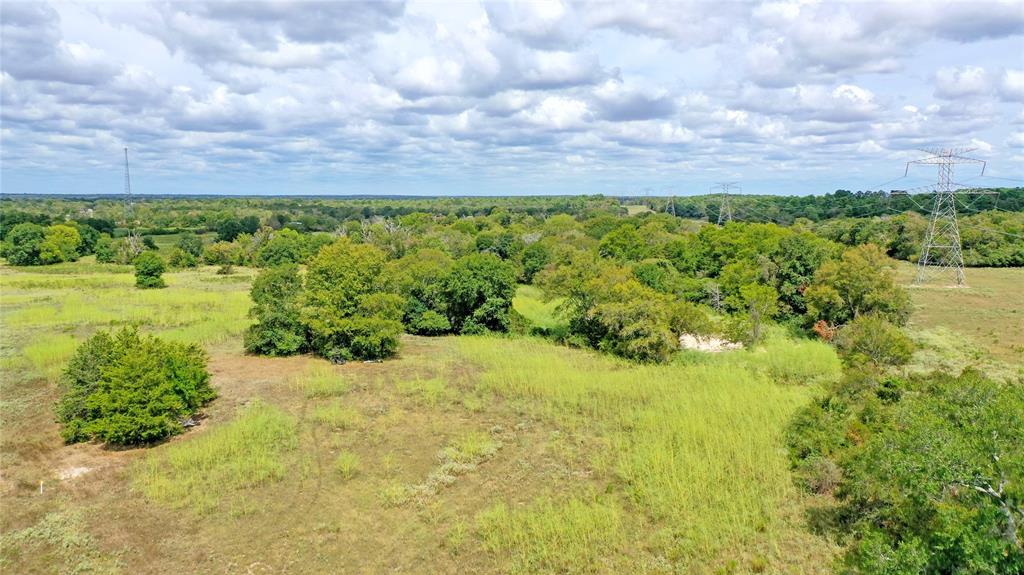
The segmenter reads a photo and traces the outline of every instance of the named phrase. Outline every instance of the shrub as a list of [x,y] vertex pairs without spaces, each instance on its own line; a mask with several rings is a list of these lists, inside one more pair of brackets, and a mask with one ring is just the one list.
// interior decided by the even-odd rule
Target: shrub
[[96,257],[96,261],[100,263],[113,263],[117,260],[118,250],[115,242],[108,234],[102,234],[97,240],[94,246],[94,250]]
[[248,315],[256,321],[247,330],[244,336],[244,345],[246,350],[252,353],[275,356],[291,355],[303,351],[306,346],[305,329],[301,322],[300,313],[303,283],[296,264],[286,264],[262,271],[253,282],[250,292],[253,303]]
[[178,268],[192,268],[198,266],[198,259],[191,253],[179,247],[176,247],[172,249],[168,258],[168,263],[171,267]]
[[198,259],[203,253],[203,242],[201,237],[189,232],[181,234],[181,235],[176,243],[176,247]]
[[835,484],[837,528],[853,537],[844,560],[850,572],[869,574],[908,573],[1016,573],[1024,571],[1024,549],[1020,545],[1024,527],[1018,519],[1023,511],[1017,497],[1024,461],[1024,391],[1019,386],[999,384],[969,370],[957,377],[943,374],[916,377],[904,382],[866,372],[851,372],[827,397],[800,411],[790,429],[789,442],[797,473],[805,487],[820,491]]
[[412,333],[422,335],[439,335],[447,333],[451,330],[451,324],[447,318],[439,313],[432,310],[426,310],[413,318],[408,325],[409,331]]
[[374,316],[366,317],[356,316],[345,322],[340,332],[342,336],[339,340],[341,347],[347,348],[356,359],[380,359],[392,356],[397,352],[402,325],[399,321]]
[[152,336],[141,336],[135,328],[126,328],[115,334],[99,332],[81,345],[69,362],[61,380],[62,396],[57,406],[57,417],[62,426],[61,434],[68,443],[93,440],[119,445],[129,445],[149,443],[183,432],[182,422],[215,397],[215,391],[210,387],[205,354],[199,347],[164,341]]
[[914,350],[913,342],[898,328],[879,315],[861,315],[838,331],[835,342],[844,361],[853,366],[868,364],[879,366],[905,365],[910,359]]
[[135,258],[134,262],[136,281],[136,286],[143,289],[152,288],[162,288],[166,286],[162,276],[166,268],[164,261],[156,252],[150,251],[146,251]]

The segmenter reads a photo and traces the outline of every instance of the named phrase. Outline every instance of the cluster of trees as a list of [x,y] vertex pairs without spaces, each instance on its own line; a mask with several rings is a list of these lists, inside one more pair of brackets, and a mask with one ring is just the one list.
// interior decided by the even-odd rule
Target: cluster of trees
[[806,231],[769,224],[734,224],[698,227],[666,214],[648,214],[637,219],[599,211],[580,218],[562,214],[543,219],[496,209],[488,216],[453,218],[415,212],[392,220],[346,222],[340,241],[326,234],[264,229],[205,247],[203,257],[208,263],[253,265],[268,268],[253,287],[255,325],[247,337],[247,347],[255,353],[284,354],[308,350],[336,358],[384,357],[394,352],[400,331],[424,335],[529,329],[509,307],[517,283],[536,283],[551,298],[564,298],[565,330],[533,330],[571,345],[588,346],[638,361],[666,362],[678,348],[681,334],[717,335],[749,344],[758,343],[770,321],[781,321],[806,332],[819,320],[834,329],[865,313],[898,324],[906,319],[909,303],[905,293],[894,284],[884,252],[872,245],[845,248]]
[[263,270],[253,283],[251,315],[255,321],[245,335],[245,346],[250,352],[271,355],[285,355],[308,351],[336,360],[385,358],[396,353],[400,334],[404,331],[427,335],[480,333],[486,331],[508,331],[512,322],[511,302],[516,288],[516,271],[513,265],[490,253],[471,253],[456,259],[438,249],[422,248],[394,259],[377,246],[342,237],[324,246],[309,260],[304,273],[295,263],[287,262]]
[[970,370],[958,376],[940,374],[903,378],[875,369],[853,369],[825,396],[798,412],[787,434],[791,457],[802,484],[810,491],[833,494],[839,504],[827,522],[850,540],[844,560],[850,572],[888,574],[965,573],[1018,573],[1024,571],[1024,502],[1019,491],[1024,474],[1024,387],[1000,384]]
[[131,445],[152,443],[182,432],[186,422],[216,395],[209,382],[205,353],[197,346],[164,341],[156,337],[140,335],[136,328],[126,328],[116,333],[99,332],[79,346],[63,373],[61,381],[62,395],[56,409],[63,439],[70,443],[94,440],[117,445]]
[[15,225],[5,235],[2,246],[2,255],[13,265],[41,265],[75,261],[81,256],[90,253],[98,235],[94,228],[73,222],[66,224],[58,224],[47,226],[27,222]]

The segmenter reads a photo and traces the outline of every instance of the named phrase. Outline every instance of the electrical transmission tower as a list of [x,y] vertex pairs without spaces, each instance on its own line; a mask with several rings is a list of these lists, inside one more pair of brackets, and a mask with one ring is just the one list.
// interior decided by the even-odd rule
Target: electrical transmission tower
[[128,229],[126,239],[126,245],[131,258],[142,252],[142,245],[135,226],[134,208],[131,188],[131,184],[128,157],[128,148],[124,147],[124,154],[125,163],[124,182],[124,215]]
[[711,193],[717,193],[720,198],[719,210],[717,224],[721,225],[733,219],[732,211],[730,203],[730,194],[734,191],[739,192],[742,190],[737,182],[719,182],[710,189]]
[[905,176],[909,174],[910,165],[938,165],[938,181],[933,193],[934,197],[929,223],[918,264],[914,285],[921,285],[931,277],[953,273],[957,287],[965,287],[964,262],[956,208],[957,194],[994,194],[995,192],[973,189],[966,189],[953,180],[955,164],[981,164],[981,175],[984,175],[986,161],[964,156],[974,148],[924,149],[930,156],[907,163]]
[[677,216],[675,204],[675,199],[672,195],[669,200],[668,204],[666,208],[666,213],[670,214],[673,216]]

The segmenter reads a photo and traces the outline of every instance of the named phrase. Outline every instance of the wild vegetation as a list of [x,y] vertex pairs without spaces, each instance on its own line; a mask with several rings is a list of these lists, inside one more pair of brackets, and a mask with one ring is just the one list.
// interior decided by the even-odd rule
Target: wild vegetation
[[[1020,502],[1024,410],[1021,269],[969,269],[970,289],[904,288],[910,267],[894,262],[891,242],[848,240],[821,231],[838,219],[790,224],[736,222],[721,227],[642,209],[629,215],[615,198],[423,200],[170,199],[139,206],[139,219],[150,240],[139,254],[126,253],[117,211],[104,200],[26,200],[1,220],[46,236],[62,213],[98,233],[91,252],[79,248],[64,262],[0,266],[3,387],[0,484],[11,511],[0,518],[0,568],[14,572],[160,572],[190,568],[215,573],[254,565],[265,570],[550,573],[1007,573],[1022,569]],[[681,348],[680,336],[741,345],[720,354]],[[822,203],[869,201],[838,194]],[[137,289],[157,278],[165,289]]]

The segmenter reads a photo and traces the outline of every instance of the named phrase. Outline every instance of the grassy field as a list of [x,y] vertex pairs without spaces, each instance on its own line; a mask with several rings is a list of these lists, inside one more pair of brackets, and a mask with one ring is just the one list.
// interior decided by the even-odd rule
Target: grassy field
[[[382,363],[334,366],[312,357],[268,358],[244,356],[241,348],[251,271],[223,278],[209,268],[167,275],[167,290],[135,291],[129,268],[83,262],[43,268],[0,268],[0,319],[2,323],[0,478],[5,513],[0,518],[0,572],[165,573],[187,571],[205,573],[828,573],[837,545],[808,531],[804,513],[812,503],[794,489],[779,436],[790,414],[840,372],[833,350],[821,343],[790,341],[778,330],[761,349],[718,355],[683,354],[671,366],[643,367],[536,339],[495,337],[404,338],[399,358]],[[150,449],[110,450],[94,445],[62,445],[52,415],[56,378],[76,344],[93,331],[130,322],[139,322],[144,330],[205,345],[218,395],[198,428]],[[553,308],[528,287],[517,293],[516,309],[538,323],[558,324]],[[946,325],[929,307],[945,301],[924,290],[915,293],[914,328],[928,332]],[[996,270],[985,289],[1019,291],[1007,270]]]
[[957,371],[969,366],[976,366],[991,374],[1012,377],[1024,374],[1024,268],[966,268],[967,288],[946,287],[937,281],[919,287],[911,285],[915,275],[915,266],[902,261],[897,268],[898,279],[909,289],[915,307],[908,327],[921,348],[914,360],[920,369],[940,368]]

